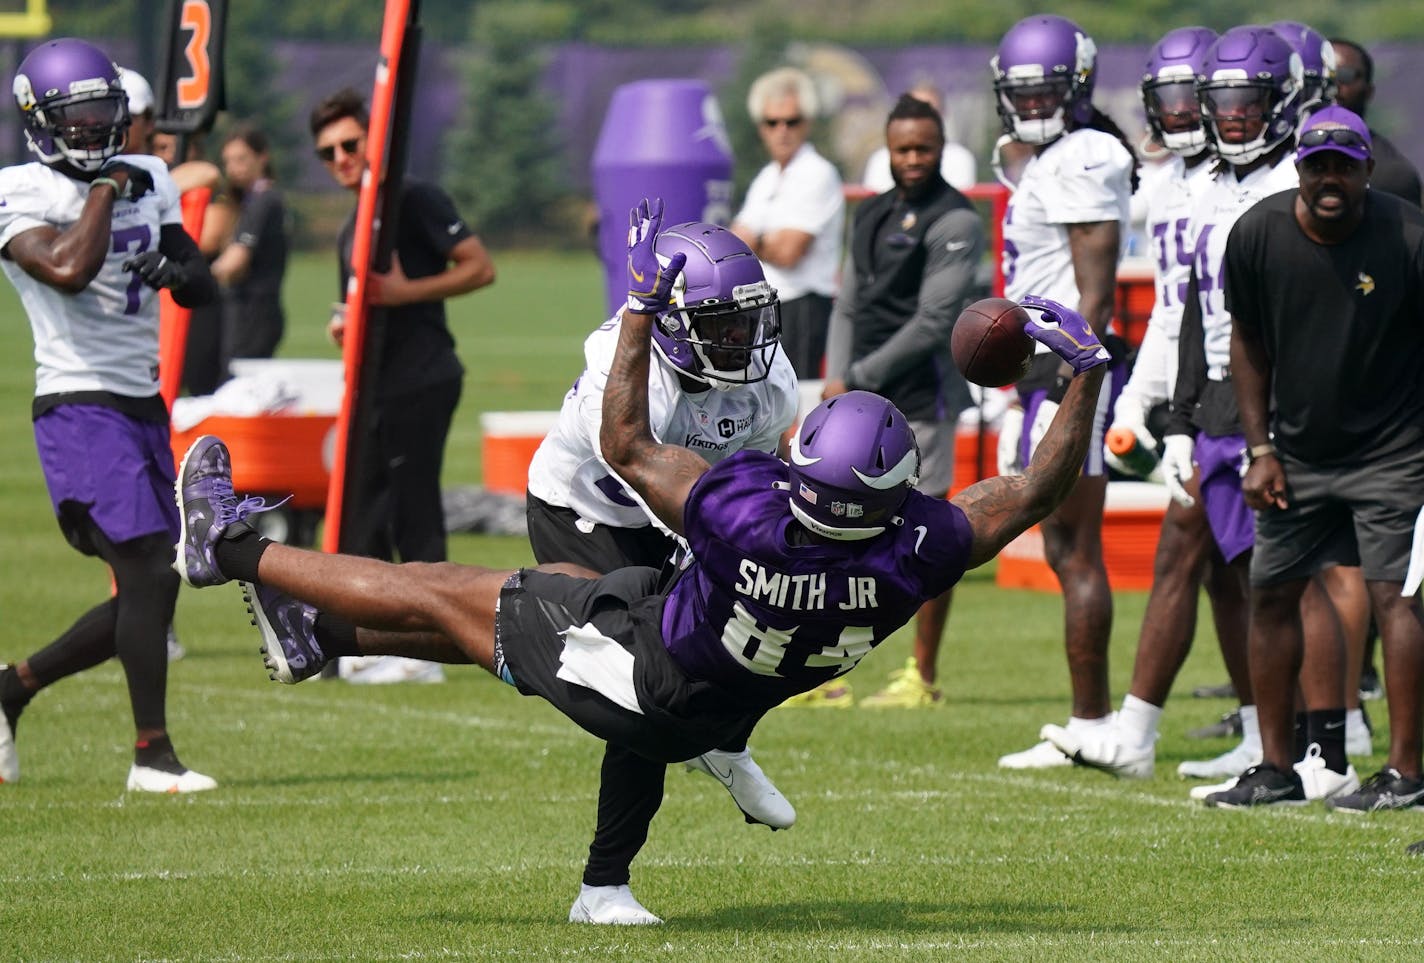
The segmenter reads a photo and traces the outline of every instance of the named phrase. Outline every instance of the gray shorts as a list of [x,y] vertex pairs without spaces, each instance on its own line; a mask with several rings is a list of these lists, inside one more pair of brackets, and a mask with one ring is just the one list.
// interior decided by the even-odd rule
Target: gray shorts
[[910,424],[915,436],[920,455],[920,467],[919,482],[916,487],[921,493],[937,498],[945,497],[951,487],[955,463],[956,421],[912,420]]
[[1360,565],[1367,580],[1403,583],[1409,563],[1414,524],[1424,498],[1424,449],[1416,448],[1364,464],[1327,468],[1310,466],[1282,453],[1281,462],[1286,475],[1288,508],[1256,512],[1255,548],[1249,575],[1254,586],[1304,578],[1332,565]]

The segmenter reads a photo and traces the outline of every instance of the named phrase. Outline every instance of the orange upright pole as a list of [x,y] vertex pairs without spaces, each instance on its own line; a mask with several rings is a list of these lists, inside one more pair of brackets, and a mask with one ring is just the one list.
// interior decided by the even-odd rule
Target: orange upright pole
[[372,98],[367,139],[367,167],[359,194],[352,251],[352,270],[346,293],[346,320],[343,341],[345,390],[337,422],[333,462],[327,500],[322,550],[333,554],[339,550],[349,439],[361,389],[360,376],[364,354],[367,315],[366,288],[374,249],[379,193],[384,180],[389,137],[394,116],[395,85],[410,12],[410,0],[387,0],[381,45]]
[[[189,310],[176,304],[168,290],[160,291],[160,324],[159,369],[160,393],[170,412],[181,387],[184,361],[191,314]],[[183,228],[196,242],[201,236],[203,222],[212,192],[210,188],[200,187],[185,192],[181,198]]]

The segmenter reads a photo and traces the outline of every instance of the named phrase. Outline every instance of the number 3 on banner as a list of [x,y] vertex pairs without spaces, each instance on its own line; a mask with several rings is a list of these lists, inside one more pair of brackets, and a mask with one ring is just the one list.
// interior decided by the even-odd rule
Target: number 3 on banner
[[198,108],[205,104],[210,94],[211,76],[211,65],[208,48],[212,33],[213,19],[211,10],[206,0],[185,0],[181,9],[179,27],[191,31],[191,38],[183,51],[192,75],[180,79],[177,84],[177,101],[179,109],[186,110]]

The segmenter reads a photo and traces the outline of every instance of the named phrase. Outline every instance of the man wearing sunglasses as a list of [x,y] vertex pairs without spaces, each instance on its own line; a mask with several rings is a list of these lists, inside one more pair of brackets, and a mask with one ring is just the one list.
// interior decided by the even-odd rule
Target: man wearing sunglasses
[[[1313,114],[1300,133],[1296,159],[1300,187],[1267,197],[1238,220],[1227,242],[1223,275],[1226,306],[1233,320],[1229,355],[1247,456],[1241,491],[1256,515],[1255,550],[1251,560],[1250,669],[1259,711],[1264,764],[1241,777],[1244,784],[1256,772],[1257,802],[1303,802],[1299,781],[1290,777],[1295,680],[1304,649],[1299,602],[1311,577],[1331,565],[1361,566],[1384,645],[1389,701],[1390,747],[1386,765],[1356,790],[1326,799],[1329,808],[1356,813],[1411,807],[1424,798],[1421,758],[1421,695],[1424,691],[1424,616],[1417,593],[1404,594],[1414,526],[1424,495],[1424,336],[1424,215],[1414,206],[1368,187],[1374,168],[1370,133],[1359,115],[1336,105]],[[1334,670],[1343,676],[1343,646]]]
[[819,108],[814,84],[803,71],[786,66],[761,76],[749,88],[748,109],[771,160],[749,185],[743,206],[730,227],[764,264],[767,280],[778,293],[782,309],[782,347],[800,380],[819,379],[840,258],[845,211],[841,177],[832,163],[820,155],[809,141],[812,120]]
[[[1337,58],[1336,78],[1337,88],[1336,103],[1354,112],[1363,119],[1374,94],[1374,62],[1366,50],[1358,44],[1346,39],[1337,38],[1330,41]],[[1421,181],[1417,169],[1392,142],[1370,127],[1374,167],[1369,186],[1374,190],[1396,195],[1417,206],[1421,204]]]
[[[373,439],[355,476],[361,481],[352,518],[360,520],[347,545],[348,552],[390,560],[438,562],[446,560],[446,536],[441,506],[440,477],[446,440],[461,395],[463,372],[447,322],[444,301],[492,283],[496,273],[482,241],[470,231],[443,190],[432,184],[409,180],[402,184],[392,263],[388,272],[371,274],[367,289],[370,304],[386,308],[375,394],[374,424],[364,427]],[[311,113],[310,126],[317,155],[338,185],[357,193],[367,166],[366,149],[367,108],[361,95],[347,88],[321,101]],[[354,682],[440,681],[443,676],[435,664],[396,659],[371,665],[349,678]],[[341,298],[350,279],[355,216],[354,210],[338,237]],[[344,311],[338,310],[328,330],[339,345],[344,332]]]

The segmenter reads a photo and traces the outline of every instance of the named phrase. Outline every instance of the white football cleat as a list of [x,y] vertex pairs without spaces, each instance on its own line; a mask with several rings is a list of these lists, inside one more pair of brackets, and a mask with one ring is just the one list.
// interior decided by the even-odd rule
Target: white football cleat
[[1155,745],[1137,746],[1129,745],[1116,725],[1101,725],[1075,730],[1052,724],[1041,727],[1040,736],[1055,747],[1075,764],[1102,770],[1124,778],[1152,778],[1155,766]]
[[1045,740],[1028,749],[1000,757],[997,764],[1000,768],[1020,770],[1049,768],[1072,765],[1072,760],[1051,742]]
[[770,781],[756,762],[752,759],[749,748],[736,753],[712,750],[684,763],[688,771],[701,772],[715,779],[726,788],[748,822],[768,825],[773,830],[791,828],[797,816],[793,807]]
[[1263,760],[1261,746],[1249,747],[1243,742],[1227,752],[1208,760],[1192,760],[1180,762],[1177,772],[1180,777],[1187,778],[1222,779],[1240,775],[1247,769],[1261,764]]
[[1239,776],[1233,776],[1220,783],[1199,785],[1190,789],[1189,794],[1190,798],[1197,801],[1205,801],[1207,797],[1215,793],[1228,791],[1236,786],[1239,780]]
[[584,884],[569,914],[569,922],[603,925],[649,925],[660,924],[664,921],[643,907],[633,895],[628,885],[614,886],[589,886]]
[[1301,780],[1306,800],[1322,800],[1355,792],[1361,786],[1355,768],[1348,764],[1345,773],[1338,773],[1328,768],[1321,755],[1319,743],[1311,743],[1304,758],[1293,767]]
[[217,783],[213,778],[195,771],[186,769],[181,773],[175,773],[140,765],[134,763],[129,773],[126,787],[128,791],[138,791],[154,793],[173,794],[189,793],[211,790],[217,788]]
[[375,685],[409,683],[431,684],[445,682],[445,676],[442,666],[438,663],[396,656],[382,656],[350,673],[343,675],[344,680],[353,685]]

